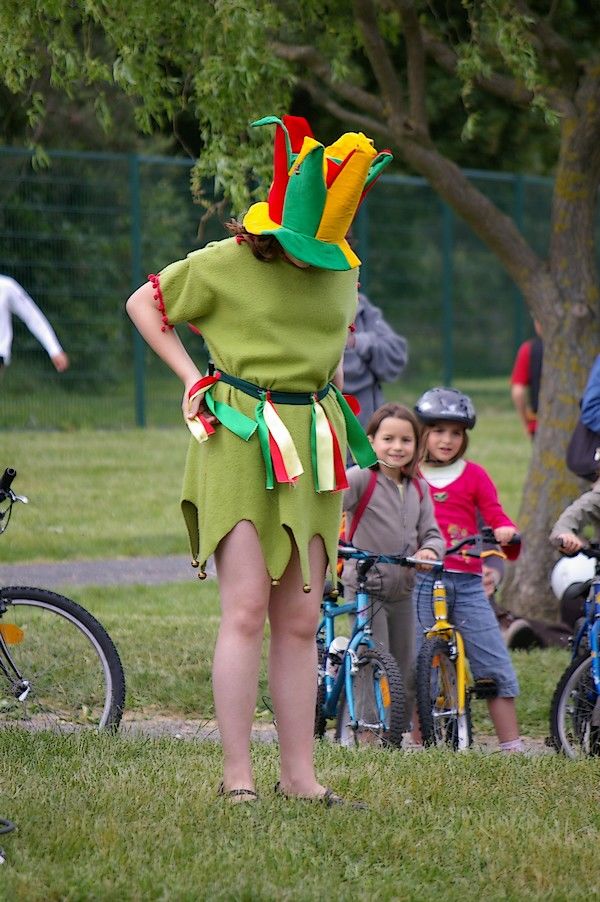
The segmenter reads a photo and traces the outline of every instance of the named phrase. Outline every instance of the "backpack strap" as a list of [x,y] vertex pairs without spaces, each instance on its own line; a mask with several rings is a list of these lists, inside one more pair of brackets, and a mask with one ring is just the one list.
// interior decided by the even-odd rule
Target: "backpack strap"
[[368,483],[360,498],[352,519],[351,524],[346,536],[346,541],[351,542],[365,510],[373,494],[377,481],[378,470],[371,469]]
[[420,503],[423,501],[424,493],[423,487],[421,483],[421,479],[417,476],[411,478],[411,480],[415,486],[418,494]]

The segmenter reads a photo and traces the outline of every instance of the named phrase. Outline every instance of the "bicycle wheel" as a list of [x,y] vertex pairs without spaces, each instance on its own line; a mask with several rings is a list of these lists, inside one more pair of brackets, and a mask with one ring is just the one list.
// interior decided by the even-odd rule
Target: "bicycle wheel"
[[325,702],[325,695],[324,674],[326,658],[325,651],[325,646],[323,640],[317,640],[318,662],[318,675],[317,694],[315,712],[314,734],[316,738],[322,739],[326,733],[327,721],[323,714],[323,706]]
[[461,716],[458,711],[458,689],[456,665],[450,654],[449,643],[444,639],[438,637],[424,640],[417,662],[416,691],[416,703],[424,746],[450,746],[454,751],[469,748],[472,743],[472,730],[469,693],[465,697],[465,711]]
[[125,696],[125,682],[123,670],[116,648],[103,627],[88,611],[66,597],[42,589],[19,587],[8,587],[0,590],[0,727],[17,726],[33,729],[78,730],[89,728],[117,728],[122,716]]
[[592,659],[589,654],[586,658],[576,658],[564,672],[557,685],[552,701],[550,719],[550,733],[555,748],[570,758],[587,757],[600,755],[600,697],[595,690],[592,672]]
[[400,748],[402,744],[402,728],[404,716],[404,690],[402,678],[397,664],[392,655],[381,649],[369,649],[362,647],[357,651],[357,671],[352,677],[352,688],[356,723],[351,723],[345,688],[341,693],[338,708],[335,737],[343,746],[375,745]]

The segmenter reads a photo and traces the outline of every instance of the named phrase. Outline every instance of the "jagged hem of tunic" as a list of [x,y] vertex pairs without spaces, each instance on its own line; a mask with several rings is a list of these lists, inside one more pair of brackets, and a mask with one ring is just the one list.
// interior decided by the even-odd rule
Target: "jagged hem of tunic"
[[290,561],[292,550],[292,542],[296,545],[299,554],[302,577],[304,585],[311,585],[311,579],[308,547],[313,538],[317,535],[322,539],[325,548],[328,576],[335,582],[337,578],[337,534],[334,542],[328,543],[325,536],[320,533],[315,533],[309,539],[305,547],[300,546],[293,528],[287,524],[279,524],[289,544],[289,552],[281,572],[275,572],[269,565],[263,544],[260,540],[260,532],[251,517],[243,517],[233,523],[207,548],[202,549],[202,557],[200,557],[200,539],[198,525],[198,510],[195,504],[189,500],[183,499],[181,505],[183,516],[187,527],[191,553],[193,561],[199,561],[200,571],[204,571],[209,557],[213,555],[220,541],[228,535],[238,522],[249,522],[254,526],[260,543],[268,574],[272,581],[279,581],[285,572]]

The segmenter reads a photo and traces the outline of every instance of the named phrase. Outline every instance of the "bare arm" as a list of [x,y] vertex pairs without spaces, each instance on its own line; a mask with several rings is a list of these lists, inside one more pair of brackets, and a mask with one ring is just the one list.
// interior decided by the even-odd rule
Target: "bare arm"
[[127,312],[136,327],[148,344],[163,361],[180,379],[184,385],[184,394],[181,406],[185,417],[193,418],[200,408],[200,398],[189,407],[187,399],[190,388],[203,376],[188,353],[174,330],[168,329],[163,332],[161,318],[154,299],[154,287],[148,282],[135,291],[126,303]]
[[523,423],[527,435],[529,435],[528,425],[529,421],[528,390],[528,386],[517,383],[512,385],[511,386],[511,396],[513,404]]

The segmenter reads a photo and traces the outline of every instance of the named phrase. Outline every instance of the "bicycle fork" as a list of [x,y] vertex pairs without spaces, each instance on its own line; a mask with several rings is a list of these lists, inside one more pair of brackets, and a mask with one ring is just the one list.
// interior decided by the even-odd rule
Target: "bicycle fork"
[[457,685],[457,695],[458,715],[463,716],[466,711],[466,701],[469,678],[467,667],[467,662],[462,635],[448,620],[447,601],[447,594],[443,580],[439,579],[434,580],[433,591],[433,608],[435,621],[432,627],[426,633],[426,638],[434,638],[439,636],[446,640],[449,650],[449,656],[455,665]]

